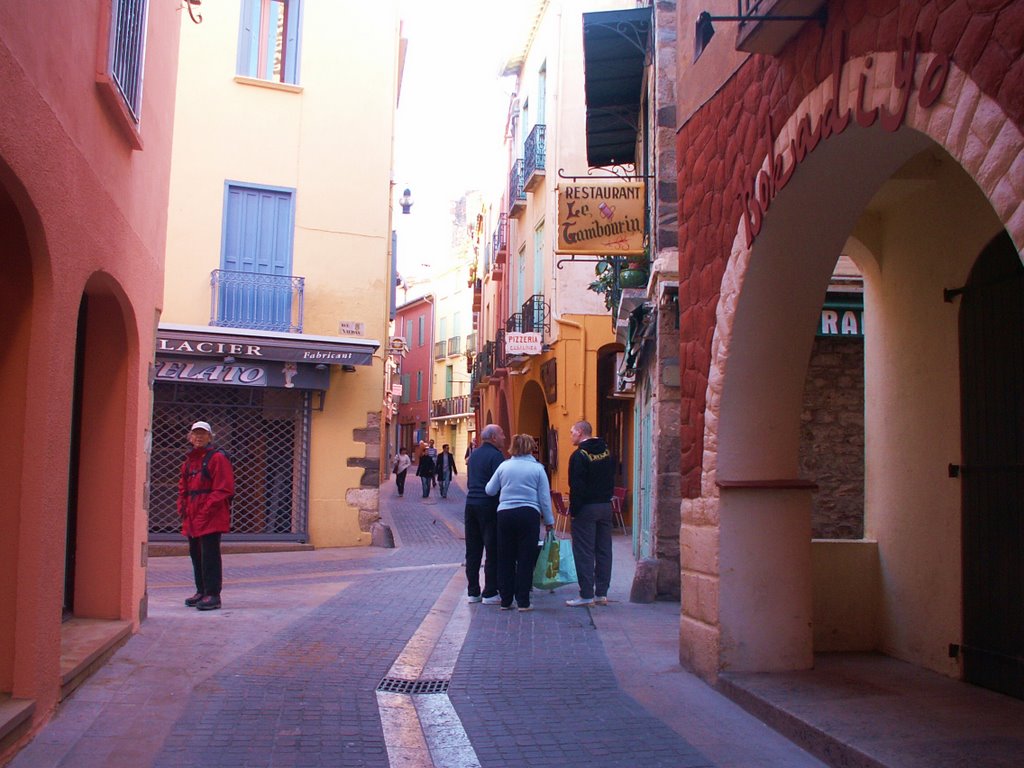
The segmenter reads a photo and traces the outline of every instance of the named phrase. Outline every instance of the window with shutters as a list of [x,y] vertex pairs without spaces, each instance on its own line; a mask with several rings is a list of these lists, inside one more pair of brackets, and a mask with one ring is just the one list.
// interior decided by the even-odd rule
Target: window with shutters
[[422,390],[423,378],[423,374],[421,370],[416,373],[416,402],[419,402],[423,400]]
[[221,265],[216,284],[217,313],[213,321],[215,325],[287,332],[301,330],[301,324],[293,316],[293,304],[297,311],[301,304],[302,280],[291,275],[294,222],[294,190],[226,182]]
[[237,70],[239,75],[275,82],[293,84],[298,84],[302,5],[301,0],[242,0],[242,11]]
[[401,378],[402,382],[402,388],[401,403],[410,403],[410,392],[411,374],[403,374]]

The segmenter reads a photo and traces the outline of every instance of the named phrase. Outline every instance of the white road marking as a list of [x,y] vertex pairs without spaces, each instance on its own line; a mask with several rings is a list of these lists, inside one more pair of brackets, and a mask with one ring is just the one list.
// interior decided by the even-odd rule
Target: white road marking
[[[480,763],[457,714],[447,694],[415,695],[377,692],[377,699],[391,768],[480,768]],[[457,571],[390,669],[386,677],[404,680],[446,680],[450,678],[470,624],[470,610],[464,599],[463,573]]]

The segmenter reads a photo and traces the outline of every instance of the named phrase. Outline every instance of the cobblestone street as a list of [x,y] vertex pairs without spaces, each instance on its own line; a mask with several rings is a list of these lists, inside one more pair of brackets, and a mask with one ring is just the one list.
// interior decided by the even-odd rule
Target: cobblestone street
[[[150,613],[140,632],[64,703],[52,721],[12,763],[13,768],[120,766],[199,767],[430,766],[807,766],[820,764],[681,669],[675,661],[677,605],[626,603],[633,566],[628,537],[616,536],[617,572],[608,608],[568,609],[562,601],[575,593],[571,587],[535,596],[536,610],[527,615],[465,602],[462,530],[463,488],[456,482],[447,498],[397,497],[390,483],[381,490],[385,516],[396,534],[397,548],[226,555],[224,609],[206,614],[185,608],[181,601],[192,591],[187,557],[152,558],[149,563]],[[378,693],[383,679],[442,681],[438,692]]]

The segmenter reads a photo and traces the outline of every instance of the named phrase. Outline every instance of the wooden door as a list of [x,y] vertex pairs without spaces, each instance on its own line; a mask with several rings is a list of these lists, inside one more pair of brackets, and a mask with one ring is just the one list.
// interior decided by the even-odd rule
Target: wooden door
[[963,651],[964,673],[966,681],[1024,699],[1024,492],[1024,268],[1009,236],[1004,232],[988,245],[977,260],[961,296],[960,333],[962,420],[963,616]]

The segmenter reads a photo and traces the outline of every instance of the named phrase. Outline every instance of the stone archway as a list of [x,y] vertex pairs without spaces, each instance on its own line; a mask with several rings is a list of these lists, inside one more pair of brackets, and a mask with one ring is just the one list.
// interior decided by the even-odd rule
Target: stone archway
[[[684,579],[716,602],[715,621],[709,631],[706,608],[699,616],[683,602],[682,656],[711,677],[720,669],[763,671],[806,668],[813,663],[816,590],[809,530],[810,486],[797,475],[801,391],[817,313],[835,260],[851,235],[865,241],[884,265],[866,282],[866,327],[887,329],[866,341],[868,453],[867,536],[878,541],[848,567],[875,571],[853,574],[878,590],[848,620],[869,620],[872,628],[861,644],[957,677],[958,665],[947,657],[948,644],[959,636],[960,587],[959,560],[959,487],[946,481],[945,468],[958,454],[955,313],[941,303],[942,288],[962,285],[974,254],[1004,225],[1018,244],[1024,241],[1024,221],[995,168],[1005,173],[1024,142],[1002,112],[954,68],[945,93],[931,109],[910,108],[903,129],[893,133],[855,126],[816,145],[772,202],[753,244],[740,225],[722,283],[706,395],[702,497],[683,501],[683,519],[702,523],[683,527],[683,545],[700,554],[684,565]],[[809,94],[778,134],[775,152],[782,157],[812,104],[826,104],[830,83]],[[984,113],[987,128],[995,121],[1001,141],[981,153],[964,128],[951,125],[952,114],[969,127],[969,109]],[[926,605],[935,594],[952,595],[940,609]],[[884,54],[874,56],[875,68],[891,67]],[[891,97],[880,85],[874,104]],[[851,72],[863,71],[863,60],[850,61]]]

